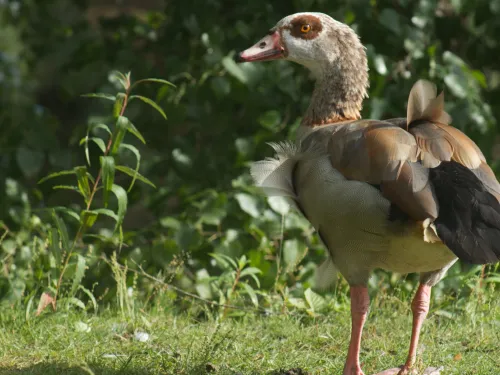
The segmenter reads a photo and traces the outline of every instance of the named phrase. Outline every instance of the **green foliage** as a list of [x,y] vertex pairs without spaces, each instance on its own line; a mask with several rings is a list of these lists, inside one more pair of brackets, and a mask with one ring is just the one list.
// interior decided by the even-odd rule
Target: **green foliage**
[[[0,3],[0,194],[6,198],[0,201],[0,257],[3,271],[0,275],[0,299],[6,303],[32,304],[45,292],[55,297],[62,291],[68,307],[79,306],[74,297],[90,310],[126,294],[123,288],[136,284],[133,310],[123,298],[124,317],[136,312],[138,301],[153,299],[158,288],[170,287],[170,295],[180,306],[208,316],[205,306],[218,306],[223,316],[245,311],[216,305],[220,304],[260,311],[282,309],[302,311],[314,316],[345,307],[346,284],[341,279],[324,301],[311,289],[315,265],[323,259],[324,250],[307,222],[278,198],[266,199],[252,186],[247,163],[271,154],[267,142],[293,137],[310,98],[313,83],[305,69],[288,62],[236,65],[232,58],[236,52],[256,42],[281,16],[305,10],[326,12],[356,29],[367,48],[370,67],[370,98],[365,101],[363,116],[373,118],[404,116],[408,90],[417,78],[429,78],[445,91],[447,108],[455,125],[473,137],[497,171],[500,155],[496,121],[500,116],[500,74],[496,57],[500,52],[498,7],[495,2],[465,0],[448,3],[423,1],[342,1],[308,0],[264,2],[260,0],[236,7],[226,0],[203,2],[194,0],[147,8],[152,2],[130,1],[122,8],[114,2],[24,1],[7,0]],[[456,265],[432,295],[438,300],[476,293],[481,269]],[[405,299],[411,292],[415,279],[379,271],[370,281],[374,290],[391,292]],[[118,278],[110,269],[109,258],[116,252],[116,265],[127,264],[127,272]],[[486,268],[483,286],[498,284],[497,267]],[[204,300],[199,304],[184,303],[184,291]],[[124,74],[115,69],[132,71],[135,77],[163,77],[133,81],[130,73]]]
[[[35,270],[37,288],[31,290],[28,302],[27,319],[30,315],[31,307],[38,290],[42,291],[36,314],[38,315],[50,304],[55,310],[57,301],[68,309],[71,305],[86,310],[86,305],[75,295],[79,293],[89,299],[92,308],[97,311],[97,302],[92,291],[82,286],[88,263],[95,263],[95,255],[91,253],[92,246],[99,246],[102,242],[102,237],[94,237],[91,233],[100,215],[115,220],[115,225],[111,236],[118,236],[120,248],[123,241],[123,223],[128,205],[128,196],[126,190],[118,184],[116,170],[132,178],[129,191],[137,179],[154,187],[153,183],[139,173],[140,163],[140,152],[136,147],[123,142],[128,132],[145,143],[144,139],[137,129],[124,114],[133,87],[138,87],[131,84],[130,74],[125,75],[117,73],[119,77],[123,77],[125,93],[118,93],[112,113],[116,123],[112,132],[108,125],[102,123],[89,125],[86,136],[80,140],[79,144],[84,146],[88,166],[78,166],[71,169],[51,173],[38,182],[41,184],[53,179],[65,178],[71,175],[75,180],[76,185],[57,185],[52,188],[59,190],[69,190],[77,192],[83,199],[82,206],[56,207],[45,211],[51,214],[53,225],[48,224],[38,233],[32,232],[27,235],[33,237],[33,246],[40,245],[33,249],[33,258],[48,253],[50,266],[38,265]],[[96,172],[95,178],[89,170],[91,153],[87,144],[91,139],[101,150],[100,167]],[[135,170],[121,163],[119,149],[132,151],[136,157]],[[121,273],[113,266],[120,306],[124,306],[123,289],[127,280],[120,278]],[[14,253],[15,246],[12,240],[8,238],[9,230],[5,225],[6,231],[2,238],[3,248]],[[88,137],[92,132],[99,129],[105,130],[104,137]],[[69,227],[63,217],[59,216],[58,212],[64,213],[68,217],[75,219]],[[110,99],[110,95],[92,94],[84,96],[101,99]],[[116,204],[110,209],[110,193],[116,197]],[[102,192],[102,199],[96,203],[98,192]],[[133,310],[127,302],[127,311],[129,316]],[[95,238],[92,242],[83,242],[84,238]],[[26,197],[25,211],[30,211]],[[16,288],[22,293],[25,285]],[[33,221],[41,222],[37,216]],[[165,80],[155,80],[164,84]],[[115,255],[113,265],[117,264]],[[15,284],[10,282],[12,290]],[[145,103],[151,104],[148,98]],[[100,203],[105,207],[97,207]],[[26,241],[32,240],[27,236]],[[68,288],[62,293],[67,284]]]

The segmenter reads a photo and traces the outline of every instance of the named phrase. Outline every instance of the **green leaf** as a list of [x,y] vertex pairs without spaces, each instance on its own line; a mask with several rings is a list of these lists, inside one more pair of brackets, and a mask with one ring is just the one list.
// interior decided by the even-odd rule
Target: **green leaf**
[[256,284],[260,289],[260,281],[256,275],[258,274],[262,274],[262,271],[259,269],[255,267],[250,267],[243,269],[243,270],[240,274],[240,278],[244,277],[245,276],[249,276],[253,278],[256,283]]
[[166,80],[162,79],[152,78],[149,78],[145,79],[139,80],[134,83],[132,87],[133,87],[142,83],[159,83],[165,85],[170,86],[175,88],[176,86],[170,82]]
[[181,225],[180,221],[172,217],[164,217],[160,219],[160,224],[162,227],[169,228],[176,230],[179,230],[181,226]]
[[255,307],[258,307],[258,299],[256,294],[253,288],[248,284],[244,282],[239,285],[242,285],[245,290],[245,291],[249,296],[251,300]]
[[268,203],[273,210],[278,213],[282,215],[287,215],[290,209],[290,205],[285,197],[279,196],[272,196],[267,199]]
[[[136,172],[138,171],[140,167],[141,155],[139,151],[135,146],[128,144],[122,143],[120,146],[120,148],[126,149],[132,152],[136,157],[136,166],[135,170]],[[130,191],[132,187],[135,182],[135,178],[134,178],[128,190]]]
[[388,71],[384,58],[382,55],[376,55],[373,62],[376,70],[379,74],[384,76],[387,75]]
[[48,234],[49,244],[49,248],[51,253],[54,257],[57,263],[57,265],[59,265],[61,261],[61,256],[60,241],[59,230],[56,228],[50,228],[50,230]]
[[113,236],[109,236],[94,234],[85,234],[81,237],[83,238],[87,238],[95,240],[96,239],[104,243],[109,241],[112,237]]
[[82,166],[74,168],[77,177],[78,187],[85,200],[85,202],[87,205],[90,198],[91,191],[88,176],[87,168],[85,166]]
[[241,277],[248,275],[257,274],[262,274],[262,270],[258,269],[260,268],[252,267],[248,267],[244,269],[243,269],[241,273],[240,274]]
[[83,332],[87,333],[91,331],[91,327],[87,324],[81,321],[79,321],[75,323],[75,331],[78,332]]
[[307,246],[302,242],[295,238],[296,239],[285,240],[283,248],[283,259],[286,266],[286,272],[290,272],[294,270],[294,269],[303,258],[307,250]]
[[93,226],[98,216],[98,213],[94,211],[88,210],[83,210],[81,213],[81,220],[80,220],[83,232],[84,232]]
[[323,297],[318,294],[314,292],[309,288],[304,292],[304,294],[305,298],[312,312],[318,312],[325,308],[327,304]]
[[248,78],[243,69],[237,64],[236,63],[232,57],[227,56],[222,59],[222,64],[226,71],[241,82],[245,84],[248,82]]
[[93,137],[89,137],[87,133],[87,136],[82,138],[79,143],[80,146],[84,144],[85,148],[85,152],[86,158],[88,165],[91,165],[89,152],[88,143],[91,142],[95,143],[104,154],[106,150],[106,146],[104,142],[101,138]]
[[123,148],[128,150],[132,152],[136,157],[137,161],[137,165],[140,165],[141,155],[138,149],[134,146],[129,144],[123,143],[120,146],[120,148]]
[[32,307],[35,296],[35,294],[33,294],[28,301],[28,302],[25,313],[25,317],[26,321],[29,321],[30,319]]
[[484,279],[485,284],[486,283],[499,283],[500,285],[500,276],[491,276]]
[[93,210],[93,212],[107,216],[112,218],[116,221],[118,221],[118,216],[111,210],[104,208],[101,208]]
[[57,186],[53,186],[52,189],[57,190],[70,190],[75,192],[81,195],[81,193],[78,187],[79,186],[67,185],[55,185]]
[[148,104],[158,111],[163,117],[166,121],[167,117],[163,110],[157,103],[150,99],[146,97],[137,95],[134,95],[130,97],[130,100],[136,98]]
[[121,186],[115,184],[112,186],[112,190],[116,197],[118,202],[118,210],[117,214],[118,218],[115,228],[115,230],[119,228],[123,222],[124,217],[127,209],[128,201],[127,193],[126,192]]
[[115,83],[117,80],[121,85],[126,91],[129,88],[130,84],[130,79],[128,75],[126,76],[122,73],[118,71],[114,70],[116,71],[112,71],[109,75],[108,78],[111,83]]
[[85,273],[86,267],[86,259],[82,256],[79,254],[77,254],[77,260],[74,277],[73,278],[72,286],[70,295],[73,296],[75,295],[77,290],[81,284],[82,281]]
[[126,94],[122,93],[119,93],[116,98],[113,109],[113,115],[116,119],[117,118],[122,115],[122,112],[126,97]]
[[70,249],[70,245],[69,238],[66,226],[63,220],[61,220],[54,210],[53,210],[52,214],[54,222],[59,233],[60,238],[62,245],[62,250],[65,251],[69,251]]
[[93,294],[87,289],[81,285],[80,286],[79,284],[78,289],[83,291],[89,298],[92,303],[94,310],[95,314],[98,310],[98,305],[96,300]]
[[466,98],[467,96],[468,84],[467,79],[462,73],[458,74],[454,73],[449,73],[444,77],[444,81],[448,87],[454,95],[460,98]]
[[139,139],[143,144],[146,144],[146,142],[144,138],[134,125],[128,120],[129,119],[124,117],[125,122],[126,120],[127,126],[126,128],[128,132],[129,132]]
[[149,185],[153,187],[153,188],[157,188],[156,187],[150,180],[143,176],[136,170],[134,170],[127,166],[116,166],[116,170],[118,170],[132,177],[133,177],[132,183],[131,184],[128,190],[129,193],[136,179]]
[[76,306],[82,309],[83,310],[85,310],[85,306],[83,302],[80,300],[76,298],[72,297],[67,299],[68,303]]
[[120,147],[123,140],[127,131],[128,124],[128,120],[126,117],[120,116],[119,116],[116,122],[116,124],[112,137],[112,144],[110,149],[110,153],[111,155],[115,155]]
[[89,137],[89,141],[91,141],[95,143],[104,154],[106,150],[106,146],[103,140],[99,138],[95,137],[91,137],[90,139]]
[[80,223],[80,217],[76,212],[69,208],[60,206],[58,206],[50,208],[54,210],[57,212],[61,212],[73,218],[79,223]]
[[107,207],[109,199],[109,194],[111,191],[114,184],[115,168],[115,159],[111,156],[101,156],[100,159],[102,172],[102,176],[104,192],[103,194],[104,202],[105,207]]
[[238,263],[238,268],[240,271],[244,268],[248,261],[246,255],[244,255],[239,258],[237,265]]
[[234,270],[238,269],[238,266],[235,260],[228,256],[224,254],[214,253],[210,253],[209,255],[214,258],[221,267],[225,269],[234,269]]
[[44,177],[38,181],[38,184],[40,184],[48,180],[56,177],[68,175],[72,175],[76,174],[75,170],[65,170],[63,171],[55,172],[48,175]]
[[95,124],[91,124],[89,128],[89,132],[92,132],[97,129],[101,129],[105,131],[109,134],[111,135],[111,131],[107,125],[102,123],[93,123]]
[[466,67],[467,65],[462,58],[461,58],[455,54],[449,51],[445,51],[442,56],[445,63],[452,65],[457,66],[461,68]]
[[252,217],[257,218],[260,216],[260,212],[257,207],[257,199],[254,197],[248,194],[244,193],[238,193],[235,197],[238,202],[241,209]]
[[307,307],[305,302],[304,299],[300,298],[295,298],[291,297],[293,298],[288,298],[288,302],[293,306],[297,308],[302,310],[307,308],[305,307]]
[[115,96],[109,94],[99,93],[91,93],[89,94],[84,94],[82,95],[83,97],[96,98],[104,99],[114,101],[116,100]]
[[258,121],[265,128],[274,132],[278,131],[280,129],[282,118],[281,120],[281,115],[278,111],[274,110],[270,110],[265,112],[259,116]]

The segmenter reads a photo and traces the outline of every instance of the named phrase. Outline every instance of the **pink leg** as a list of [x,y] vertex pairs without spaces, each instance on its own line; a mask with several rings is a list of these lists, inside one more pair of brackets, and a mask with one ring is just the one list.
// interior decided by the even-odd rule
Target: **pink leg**
[[350,287],[351,305],[352,327],[350,344],[349,346],[347,359],[344,368],[343,375],[364,375],[360,366],[359,358],[361,339],[363,327],[366,320],[369,304],[369,298],[367,288],[363,286],[354,286]]
[[423,284],[420,284],[415,296],[412,302],[413,322],[412,332],[408,357],[405,364],[399,373],[399,375],[405,375],[409,374],[411,368],[415,362],[420,333],[421,328],[429,310],[431,291],[431,286]]

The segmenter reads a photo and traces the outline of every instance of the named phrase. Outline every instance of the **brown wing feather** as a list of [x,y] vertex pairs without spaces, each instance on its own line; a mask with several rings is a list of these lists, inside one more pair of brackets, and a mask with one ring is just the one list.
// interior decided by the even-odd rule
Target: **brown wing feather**
[[438,206],[431,183],[430,184],[428,169],[423,167],[420,163],[405,162],[398,177],[394,180],[384,181],[381,182],[381,190],[383,195],[406,212],[413,220],[422,221],[428,218],[435,219],[438,215]]
[[420,80],[415,83],[410,92],[407,111],[407,124],[420,120],[425,120],[443,123],[447,123],[451,122],[451,118],[444,110],[444,97],[443,93],[436,97],[437,90],[434,84],[425,80]]
[[[404,129],[389,122],[368,120],[353,124],[346,124],[332,134],[328,148],[333,166],[341,172],[346,178],[365,182],[380,185],[384,196],[398,206],[415,220],[423,220],[437,217],[438,208],[428,176],[428,169],[423,167],[419,162],[418,156],[420,152],[415,137]],[[353,130],[354,126],[358,127]]]
[[403,162],[408,161],[417,161],[417,145],[413,136],[399,127],[382,121],[368,120],[362,120],[355,123],[347,124],[339,127],[331,136],[328,148],[334,167],[343,173],[347,178],[363,181],[374,184],[378,184],[383,180],[392,180],[397,178]]
[[435,219],[438,215],[439,207],[429,177],[429,168],[435,168],[443,161],[455,161],[472,170],[492,194],[500,200],[500,185],[486,162],[483,154],[474,142],[459,130],[446,124],[451,119],[444,109],[444,102],[442,94],[436,97],[435,85],[425,81],[419,81],[414,86],[410,94],[406,122],[401,119],[392,119],[387,121],[361,120],[340,125],[333,129],[328,145],[328,149],[333,166],[341,172],[346,178],[380,185],[384,196],[415,220]]

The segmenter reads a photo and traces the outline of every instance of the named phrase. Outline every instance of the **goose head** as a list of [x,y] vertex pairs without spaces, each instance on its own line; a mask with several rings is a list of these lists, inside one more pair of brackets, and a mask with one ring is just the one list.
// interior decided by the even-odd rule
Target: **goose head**
[[282,59],[292,61],[307,67],[313,74],[317,81],[310,108],[302,121],[312,126],[348,119],[359,119],[363,98],[367,97],[368,77],[368,68],[365,48],[361,43],[357,34],[347,25],[342,23],[323,13],[307,12],[290,15],[282,19],[269,31],[267,35],[251,47],[239,53],[236,58],[236,62],[252,62]]

